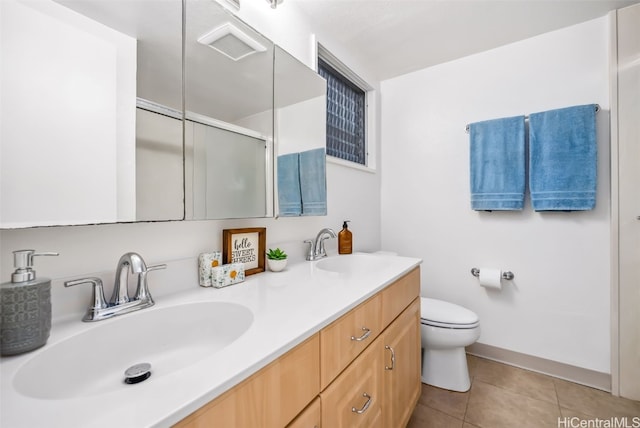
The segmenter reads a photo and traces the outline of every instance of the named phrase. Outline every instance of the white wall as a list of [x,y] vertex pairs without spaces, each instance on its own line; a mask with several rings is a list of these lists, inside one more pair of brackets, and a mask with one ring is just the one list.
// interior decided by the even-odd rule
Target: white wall
[[[481,343],[606,373],[610,372],[609,271],[610,172],[609,167],[608,24],[606,17],[382,82],[382,248],[422,258],[422,295],[451,301],[468,307],[479,315],[482,328]],[[474,212],[469,207],[469,144],[465,126],[470,122],[529,113],[586,103],[599,103],[601,110],[596,117],[599,143],[597,205],[595,211],[566,213],[537,213],[532,211],[529,197],[522,212]],[[484,290],[470,273],[470,268],[484,266],[511,270],[516,276],[497,293]]]
[[[12,250],[30,248],[60,252],[60,256],[36,259],[37,274],[57,279],[82,276],[90,273],[114,270],[118,259],[126,251],[137,251],[150,263],[193,257],[195,259],[200,252],[222,248],[222,228],[262,226],[267,227],[267,245],[283,244],[294,260],[303,260],[304,248],[302,240],[312,238],[323,227],[340,228],[344,219],[350,219],[354,237],[354,251],[376,250],[380,248],[380,213],[379,174],[364,172],[334,164],[327,164],[328,215],[324,217],[313,217],[212,221],[198,221],[39,228],[0,231],[0,277],[2,282],[9,280],[12,269]],[[295,7],[294,3],[285,3],[274,12],[266,1],[242,2],[242,18],[309,65],[312,57],[312,30],[307,20]],[[89,304],[83,290],[56,289],[54,293]],[[337,252],[337,239],[327,242],[328,251]],[[366,75],[366,71],[353,64],[355,71]],[[342,55],[341,59],[349,64],[348,55]],[[371,142],[377,147],[377,139],[374,134]],[[111,284],[105,284],[110,291]]]

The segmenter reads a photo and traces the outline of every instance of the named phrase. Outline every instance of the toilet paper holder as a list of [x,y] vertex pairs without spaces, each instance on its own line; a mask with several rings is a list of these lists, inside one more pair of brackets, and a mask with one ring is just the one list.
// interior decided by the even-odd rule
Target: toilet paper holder
[[[506,272],[502,272],[502,279],[509,280],[511,280],[515,278],[514,274],[510,271],[504,271]],[[476,277],[479,277],[480,273],[480,269],[475,267],[471,269],[471,274]]]

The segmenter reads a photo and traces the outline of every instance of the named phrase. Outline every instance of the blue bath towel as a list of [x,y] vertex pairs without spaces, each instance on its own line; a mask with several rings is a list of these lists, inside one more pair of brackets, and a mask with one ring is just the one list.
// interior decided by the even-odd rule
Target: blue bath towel
[[597,147],[595,122],[596,104],[571,107],[531,114],[529,124],[530,170],[530,185],[533,209],[537,211],[560,211],[589,210],[595,207],[597,172]]
[[300,186],[302,198],[302,216],[319,215],[327,215],[327,209],[326,172],[326,163],[325,148],[320,148],[306,151],[299,154],[300,180]]
[[278,156],[277,161],[277,174],[278,194],[279,216],[300,216],[302,212],[302,205],[299,170],[299,153],[289,154]]
[[470,124],[470,157],[471,209],[476,210],[522,210],[524,203],[525,181],[525,116],[520,116],[485,121]]

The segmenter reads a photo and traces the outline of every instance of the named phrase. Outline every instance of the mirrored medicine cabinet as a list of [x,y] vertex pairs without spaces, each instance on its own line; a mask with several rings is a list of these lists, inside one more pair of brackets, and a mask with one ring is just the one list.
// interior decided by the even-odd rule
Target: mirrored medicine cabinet
[[[326,140],[326,80],[316,73],[311,71],[294,57],[276,45],[275,49],[274,92],[274,119],[277,139],[276,180],[276,200],[277,213],[282,216],[321,215],[326,214],[326,158],[325,152]],[[290,163],[281,161],[292,156],[297,158],[297,171],[285,170],[291,167]],[[293,189],[288,185],[291,180],[297,180],[300,189]]]
[[[1,88],[3,100],[0,148],[0,228],[149,221],[271,217],[278,215],[275,161],[279,151],[290,152],[304,150],[314,144],[324,147],[325,80],[212,0],[186,0],[183,16],[182,0],[37,0],[4,0],[0,3],[2,63]],[[321,110],[308,105],[322,103]]]

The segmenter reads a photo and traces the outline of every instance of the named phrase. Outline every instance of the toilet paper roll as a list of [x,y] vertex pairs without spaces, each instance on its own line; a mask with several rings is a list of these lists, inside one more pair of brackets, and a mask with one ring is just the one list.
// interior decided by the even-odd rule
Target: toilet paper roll
[[481,286],[491,289],[501,290],[501,285],[502,271],[499,269],[486,268],[482,267],[479,273],[479,281]]

